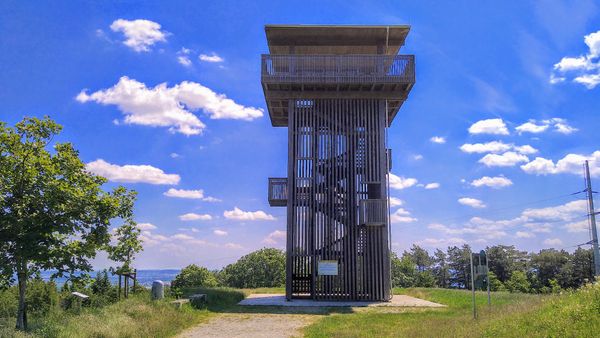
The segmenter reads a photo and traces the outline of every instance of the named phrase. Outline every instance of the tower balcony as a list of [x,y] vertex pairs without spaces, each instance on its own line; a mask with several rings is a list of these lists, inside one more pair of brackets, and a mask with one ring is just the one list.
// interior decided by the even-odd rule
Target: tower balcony
[[288,192],[287,182],[287,178],[269,178],[268,193],[268,197],[269,205],[273,207],[287,206]]
[[414,55],[386,55],[382,54],[362,55],[343,54],[339,55],[294,55],[267,54],[262,55],[261,80],[268,108],[273,126],[287,126],[288,100],[293,99],[348,98],[370,98],[388,100],[388,118],[389,124],[406,98],[415,82],[415,60]]

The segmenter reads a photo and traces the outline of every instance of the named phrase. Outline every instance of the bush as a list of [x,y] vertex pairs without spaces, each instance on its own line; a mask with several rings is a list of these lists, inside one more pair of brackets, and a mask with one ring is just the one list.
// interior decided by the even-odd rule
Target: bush
[[220,274],[220,278],[227,286],[239,288],[279,287],[285,283],[285,254],[280,250],[273,248],[263,248],[263,249],[253,252],[241,258],[236,262],[225,267]]
[[521,271],[514,271],[511,276],[509,280],[505,284],[506,288],[511,292],[519,292],[526,293],[531,291],[531,285],[525,273]]
[[184,268],[175,278],[171,283],[171,289],[177,289],[193,287],[213,287],[217,286],[217,281],[215,277],[208,269],[193,264]]
[[108,274],[107,270],[103,270],[98,273],[90,288],[92,293],[90,296],[90,305],[93,307],[101,307],[112,303],[118,300],[116,288],[111,284]]
[[26,302],[29,313],[33,315],[46,315],[53,307],[57,306],[59,298],[56,286],[54,282],[46,282],[39,278],[34,278],[28,282],[26,293]]
[[0,290],[0,318],[11,318],[15,316],[17,312],[18,306],[18,292],[17,288],[13,286],[3,290]]

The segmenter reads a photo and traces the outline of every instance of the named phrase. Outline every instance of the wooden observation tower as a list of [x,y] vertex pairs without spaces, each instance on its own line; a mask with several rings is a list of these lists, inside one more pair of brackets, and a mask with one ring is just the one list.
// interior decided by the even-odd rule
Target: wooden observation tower
[[410,26],[311,26],[267,25],[265,29],[270,54],[262,55],[261,81],[272,125],[276,127],[288,127],[288,172],[286,178],[269,178],[269,205],[287,207],[286,299],[305,298],[320,300],[389,300],[391,296],[388,174],[391,168],[391,152],[386,146],[386,132],[415,82],[414,55],[397,55],[409,31]]

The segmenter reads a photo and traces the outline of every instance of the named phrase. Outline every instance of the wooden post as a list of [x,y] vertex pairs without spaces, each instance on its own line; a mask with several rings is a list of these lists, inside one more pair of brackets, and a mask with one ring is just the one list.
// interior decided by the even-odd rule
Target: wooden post
[[473,318],[477,320],[476,300],[475,290],[474,277],[473,255],[473,254],[474,253],[470,252],[470,256],[471,274],[471,284],[472,292],[473,312]]
[[137,292],[136,291],[137,279],[137,269],[134,269],[133,278],[133,293]]
[[118,298],[120,301],[121,295],[121,283],[122,281],[121,282],[122,277],[121,279],[121,274],[118,274],[119,278],[118,276]]

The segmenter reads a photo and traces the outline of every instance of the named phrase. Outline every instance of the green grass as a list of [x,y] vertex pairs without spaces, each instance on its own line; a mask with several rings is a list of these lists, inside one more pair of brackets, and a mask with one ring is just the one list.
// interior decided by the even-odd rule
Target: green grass
[[15,332],[12,328],[14,324],[14,319],[7,320],[4,325],[0,326],[0,337],[154,337],[171,337],[189,327],[196,325],[205,321],[216,314],[211,308],[222,308],[234,305],[245,296],[242,292],[225,288],[216,288],[212,289],[205,289],[187,290],[188,293],[208,293],[208,303],[206,307],[201,309],[194,309],[188,303],[178,309],[167,299],[160,301],[151,301],[148,292],[132,295],[128,299],[100,308],[83,308],[80,313],[75,313],[56,309],[44,319],[33,318],[30,322],[30,331],[26,334]]
[[421,298],[447,305],[444,309],[405,309],[390,313],[389,309],[368,309],[350,314],[335,314],[328,316],[305,328],[305,336],[310,337],[488,337],[597,337],[600,330],[600,284],[587,286],[577,291],[569,291],[559,295],[535,295],[501,292],[492,293],[492,308],[487,308],[487,295],[483,292],[476,294],[479,318],[475,321],[472,317],[471,293],[467,291],[439,289],[394,289],[395,294],[404,294]]

